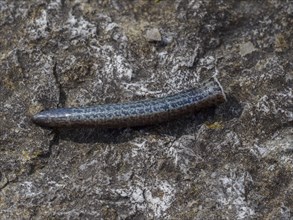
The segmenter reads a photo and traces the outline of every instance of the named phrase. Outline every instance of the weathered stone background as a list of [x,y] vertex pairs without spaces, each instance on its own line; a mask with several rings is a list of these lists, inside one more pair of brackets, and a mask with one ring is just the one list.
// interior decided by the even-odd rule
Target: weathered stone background
[[[222,1],[206,0],[160,0],[106,0],[102,1],[80,0],[38,0],[32,1],[0,0],[0,117],[0,219],[7,219],[292,219],[293,213],[293,52],[293,4],[292,0],[226,0]],[[160,96],[186,89],[216,73],[227,94],[228,102],[219,106],[177,121],[154,126],[133,129],[105,130],[80,128],[55,131],[46,130],[36,126],[30,120],[32,115],[44,109],[66,106],[81,106],[141,99]]]

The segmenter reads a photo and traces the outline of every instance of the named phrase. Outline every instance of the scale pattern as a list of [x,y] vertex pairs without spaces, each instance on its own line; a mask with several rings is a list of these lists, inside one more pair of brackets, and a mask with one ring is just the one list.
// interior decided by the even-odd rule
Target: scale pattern
[[68,108],[62,108],[40,112],[33,117],[33,121],[40,126],[51,127],[91,126],[112,128],[129,127],[140,126],[154,124],[174,119],[180,116],[214,105],[220,104],[226,100],[225,94],[220,84],[217,79],[213,77],[192,89],[168,96],[160,98],[124,103],[99,105],[92,107]]

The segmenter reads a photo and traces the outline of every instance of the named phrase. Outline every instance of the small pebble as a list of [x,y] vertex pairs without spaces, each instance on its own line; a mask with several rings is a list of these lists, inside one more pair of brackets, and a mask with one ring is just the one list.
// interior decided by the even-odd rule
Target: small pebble
[[145,37],[148,40],[146,41],[153,42],[160,42],[162,39],[161,35],[158,29],[159,28],[153,28],[148,30],[147,29]]

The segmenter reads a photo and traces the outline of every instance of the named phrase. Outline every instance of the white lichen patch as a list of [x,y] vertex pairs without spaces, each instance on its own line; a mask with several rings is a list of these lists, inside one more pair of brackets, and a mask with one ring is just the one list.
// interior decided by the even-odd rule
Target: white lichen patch
[[293,159],[291,154],[293,151],[293,129],[291,128],[287,128],[289,129],[284,129],[282,134],[279,133],[275,134],[272,138],[262,145],[265,150],[266,148],[266,153],[262,154],[263,158],[270,157],[271,157],[275,158],[278,162],[278,163],[288,167],[288,168],[293,169]]
[[42,193],[42,191],[37,187],[32,183],[34,182],[29,181],[25,181],[20,184],[21,188],[21,190],[22,194],[26,196],[27,198],[34,197]]
[[[198,42],[195,46],[191,47],[187,46],[189,42],[185,42],[186,45],[181,45],[177,47],[173,53],[168,53],[164,51],[157,51],[155,55],[158,59],[160,68],[163,72],[156,75],[160,75],[165,77],[164,82],[164,87],[169,87],[168,91],[178,92],[187,86],[191,87],[198,82],[199,76],[199,71],[189,71],[188,68],[192,68],[199,58],[199,55],[201,50],[200,39]],[[172,36],[172,33],[169,34]]]
[[47,7],[49,10],[55,9],[55,10],[60,8],[62,4],[61,1],[62,0],[51,0]]
[[[129,197],[131,202],[133,211],[141,211],[147,213],[148,217],[153,218],[160,218],[166,216],[166,211],[171,205],[174,199],[175,193],[176,193],[175,189],[171,184],[166,181],[161,181],[157,180],[154,186],[131,186],[128,188],[118,189],[112,190],[117,194],[122,197]],[[141,185],[143,184],[138,184]]]
[[148,89],[147,85],[151,82],[139,82],[137,83],[122,83],[123,90],[127,91],[125,92],[130,92],[132,94],[136,94],[134,95],[145,97],[143,96],[152,95],[157,95],[158,97],[163,95],[162,92],[162,90],[157,90],[153,91],[149,89]]
[[88,167],[92,166],[98,162],[96,159],[93,160],[87,163],[81,164],[79,167],[80,170],[83,171],[87,169],[88,169]]
[[255,143],[251,149],[250,148],[250,152],[254,155],[259,158],[259,157],[263,157],[269,152],[268,149]]
[[[274,56],[269,57],[258,61],[255,66],[256,70],[261,72],[262,74],[259,76],[258,76],[261,80],[272,79],[283,76],[285,73],[284,67],[280,64],[280,60],[279,57],[274,55]],[[256,76],[251,76],[254,77]],[[255,78],[254,79],[255,81]]]
[[70,33],[70,38],[73,39],[78,38],[85,39],[92,38],[96,36],[97,30],[96,24],[91,23],[82,17],[77,18],[71,14],[73,13],[71,11],[68,16],[68,18],[66,22],[65,27]]
[[127,81],[131,81],[131,80],[133,76],[133,70],[131,66],[127,61],[125,57],[119,54],[113,57],[113,63],[114,67],[117,68],[117,75],[119,79],[123,79]]
[[[122,83],[131,81],[131,80],[133,76],[133,68],[130,62],[126,59],[124,55],[117,53],[114,48],[108,45],[102,45],[96,46],[92,45],[91,48],[94,56],[98,59],[102,59],[104,63],[103,64],[103,72],[107,73],[109,77],[109,74],[116,78],[120,79]],[[97,69],[97,75],[100,75],[101,69]]]
[[56,80],[54,76],[53,71],[54,60],[52,56],[46,55],[39,55],[38,57],[34,57],[35,61],[35,65],[41,67],[40,69],[34,70],[32,69],[30,74],[32,75],[32,85],[30,89],[30,91],[34,91],[30,94],[32,96],[31,99],[32,106],[30,107],[29,111],[31,114],[35,114],[39,111],[43,110],[44,108],[41,103],[40,100],[43,95],[48,101],[49,99],[52,106],[56,105],[59,99],[59,93],[58,88],[56,84]]
[[204,57],[200,59],[199,60],[199,69],[204,68],[208,69],[209,70],[214,68],[216,64],[217,61],[215,57],[213,56],[207,56],[205,57]]
[[253,182],[251,175],[247,172],[240,173],[235,170],[231,170],[230,175],[226,176],[219,176],[219,183],[222,187],[218,187],[218,198],[217,200],[222,208],[230,210],[234,210],[238,219],[246,219],[251,218],[255,215],[255,211],[252,204],[245,198],[246,191],[245,186],[248,182]]
[[191,135],[184,135],[175,141],[171,143],[169,147],[167,148],[166,149],[166,154],[172,159],[175,166],[179,168],[181,172],[187,174],[190,166],[191,161],[195,162],[199,162],[203,160],[192,148],[193,144],[195,140],[195,137]]
[[33,22],[29,24],[28,30],[29,38],[33,40],[37,40],[41,38],[45,38],[47,37],[49,32],[48,31],[48,22],[49,24],[47,12],[46,10],[42,10],[40,14]]
[[293,108],[292,110],[293,102],[293,92],[292,88],[287,88],[282,92],[277,93],[272,96],[265,95],[259,99],[256,105],[256,109],[258,112],[262,112],[263,114],[267,114],[269,113],[282,118],[283,122],[288,122],[293,121]]
[[26,18],[28,11],[28,7],[25,2],[21,1],[13,2],[15,1],[8,2],[10,1],[0,1],[0,26],[1,26],[6,23],[6,24],[11,23],[19,20],[20,19],[26,19]]
[[132,157],[134,157],[138,156],[138,155],[141,151],[145,151],[146,147],[146,144],[147,140],[136,140],[138,141],[133,141],[129,143],[134,146],[132,149],[131,153]]
[[145,196],[148,207],[150,209],[154,212],[154,217],[157,218],[166,216],[165,212],[171,205],[175,195],[176,190],[166,181],[157,181],[155,189],[159,190],[162,193],[158,195],[154,195],[151,190],[146,190]]

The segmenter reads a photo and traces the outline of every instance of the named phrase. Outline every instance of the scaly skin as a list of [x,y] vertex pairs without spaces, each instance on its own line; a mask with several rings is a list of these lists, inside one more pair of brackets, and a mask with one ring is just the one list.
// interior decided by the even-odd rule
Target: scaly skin
[[154,124],[173,119],[183,115],[197,110],[224,102],[226,99],[224,92],[220,84],[215,77],[200,84],[195,88],[172,95],[166,97],[132,102],[117,104],[112,104],[98,105],[94,107],[68,108],[63,108],[45,111],[39,113],[34,116],[33,120],[36,124],[47,127],[60,127],[83,126],[89,126],[113,128],[128,127],[140,126]]

